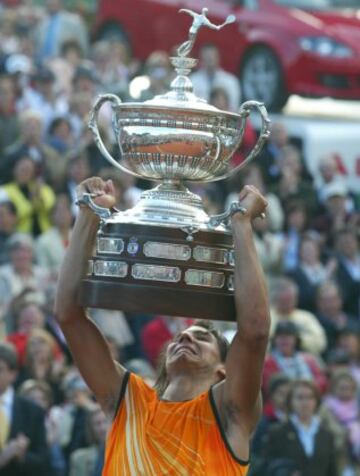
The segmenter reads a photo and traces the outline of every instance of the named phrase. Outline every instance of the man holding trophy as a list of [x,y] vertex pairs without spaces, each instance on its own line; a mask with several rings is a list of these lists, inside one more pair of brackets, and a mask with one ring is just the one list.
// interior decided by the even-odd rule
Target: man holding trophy
[[[243,104],[238,114],[218,110],[193,94],[189,73],[197,61],[187,57],[194,41],[191,30],[189,40],[179,47],[178,54],[172,61],[178,74],[168,93],[145,102],[122,104],[115,95],[100,96],[91,113],[89,124],[99,148],[108,161],[125,172],[161,182],[156,188],[145,192],[134,208],[121,213],[114,209],[115,196],[112,182],[96,177],[84,181],[77,190],[80,208],[59,279],[56,308],[58,318],[77,366],[112,423],[106,446],[104,476],[217,475],[246,475],[249,457],[249,441],[261,413],[261,374],[268,341],[270,321],[266,285],[253,241],[252,221],[264,215],[267,203],[258,190],[246,185],[228,211],[210,218],[204,210],[200,198],[188,191],[182,181],[213,181],[228,177],[228,162],[242,140],[246,118],[252,108],[258,109],[262,118],[260,136],[254,149],[235,172],[256,156],[269,134],[269,123],[264,105],[251,100]],[[209,321],[199,321],[176,336],[165,349],[155,388],[151,388],[140,378],[113,360],[108,345],[99,330],[86,314],[86,307],[95,307],[164,313],[172,315],[237,321],[237,332],[230,346]],[[106,149],[99,134],[96,121],[99,108],[106,100],[112,103],[114,118],[113,123],[121,154],[120,161],[113,158]]]
[[[96,326],[86,315],[85,309],[77,303],[77,296],[95,240],[100,219],[86,206],[82,206],[78,215],[60,277],[57,300],[57,314],[76,364],[107,415],[114,421],[108,438],[104,471],[104,476],[177,474],[182,475],[246,475],[249,454],[249,440],[261,413],[261,399],[260,394],[262,367],[268,341],[269,319],[266,285],[253,242],[251,221],[262,214],[267,203],[256,189],[247,185],[238,196],[244,211],[235,213],[232,218],[235,247],[235,297],[237,313],[238,331],[226,355],[214,333],[202,326],[194,325],[182,332],[168,345],[165,362],[166,382],[159,395],[138,377],[127,373],[119,363],[113,361],[105,340]],[[80,186],[78,194],[91,193],[97,205],[111,209],[115,202],[111,181],[105,183],[99,178],[91,178]]]

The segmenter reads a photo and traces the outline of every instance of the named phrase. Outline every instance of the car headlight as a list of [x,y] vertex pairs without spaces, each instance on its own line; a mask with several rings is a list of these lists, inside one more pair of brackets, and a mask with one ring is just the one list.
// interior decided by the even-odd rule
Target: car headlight
[[305,51],[311,52],[325,57],[329,57],[348,58],[353,56],[353,52],[351,48],[331,38],[327,37],[300,37],[299,40],[299,44],[301,48]]

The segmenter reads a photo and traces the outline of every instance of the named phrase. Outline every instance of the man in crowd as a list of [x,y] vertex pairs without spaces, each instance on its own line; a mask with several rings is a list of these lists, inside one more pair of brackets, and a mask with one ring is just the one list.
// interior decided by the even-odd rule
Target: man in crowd
[[209,101],[213,88],[222,88],[227,94],[229,101],[229,106],[231,111],[237,112],[240,105],[240,84],[236,76],[222,69],[220,65],[220,53],[217,47],[213,44],[205,44],[200,50],[200,67],[196,72],[192,74],[191,78],[193,85],[195,94]]
[[28,400],[15,394],[13,386],[17,373],[17,357],[15,349],[9,344],[0,343],[0,476],[49,476],[47,447],[45,435],[44,414],[40,407]]
[[298,298],[299,292],[298,287],[295,282],[288,278],[282,277],[273,283],[272,296],[271,324],[272,324],[271,334],[273,334],[278,322],[293,322],[298,327],[302,344],[303,350],[319,356],[326,348],[327,342],[324,330],[319,323],[315,315],[303,309],[298,308]]
[[[238,196],[243,209],[232,216],[236,260],[235,281],[235,293],[237,332],[229,349],[223,337],[209,323],[199,322],[180,332],[168,345],[156,388],[152,389],[138,376],[127,373],[121,365],[113,361],[105,340],[77,301],[78,292],[96,236],[99,220],[86,205],[81,205],[59,280],[57,300],[57,314],[75,361],[83,376],[107,415],[114,419],[107,442],[104,471],[105,476],[130,475],[154,475],[167,474],[170,470],[176,474],[209,475],[246,475],[249,456],[249,440],[261,414],[261,375],[268,339],[270,322],[266,287],[262,270],[257,257],[252,234],[252,221],[261,215],[266,207],[266,201],[254,187],[246,186]],[[98,177],[83,181],[77,190],[80,201],[84,193],[92,193],[97,205],[110,208],[115,202],[112,181],[105,182]]]

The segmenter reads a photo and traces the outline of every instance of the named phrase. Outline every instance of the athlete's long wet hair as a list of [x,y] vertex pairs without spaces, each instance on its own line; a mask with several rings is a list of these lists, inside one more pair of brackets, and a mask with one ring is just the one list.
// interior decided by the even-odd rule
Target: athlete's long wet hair
[[[218,331],[211,321],[203,320],[194,321],[194,325],[201,327],[207,330],[215,337],[218,344],[220,359],[222,363],[226,363],[225,362],[229,347],[229,343],[227,339]],[[157,378],[154,387],[157,392],[158,396],[161,397],[165,391],[169,383],[166,367],[166,355],[167,345],[165,347],[160,355],[157,368]]]

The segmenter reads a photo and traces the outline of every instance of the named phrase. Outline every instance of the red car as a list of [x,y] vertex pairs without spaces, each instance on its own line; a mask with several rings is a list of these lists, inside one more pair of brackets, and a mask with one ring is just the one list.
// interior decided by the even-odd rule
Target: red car
[[144,59],[155,49],[173,51],[174,47],[186,39],[191,20],[187,14],[177,12],[181,8],[187,8],[199,12],[205,5],[209,10],[209,18],[215,23],[222,23],[229,14],[236,15],[236,22],[226,27],[220,33],[203,27],[197,38],[197,48],[208,42],[214,43],[220,48],[223,67],[238,75],[242,86],[243,100],[252,99],[262,100],[270,110],[280,110],[290,94],[318,97],[328,96],[345,99],[360,99],[360,0],[164,0],[101,0],[99,4],[97,30],[98,35],[118,34],[126,38],[136,57]]

